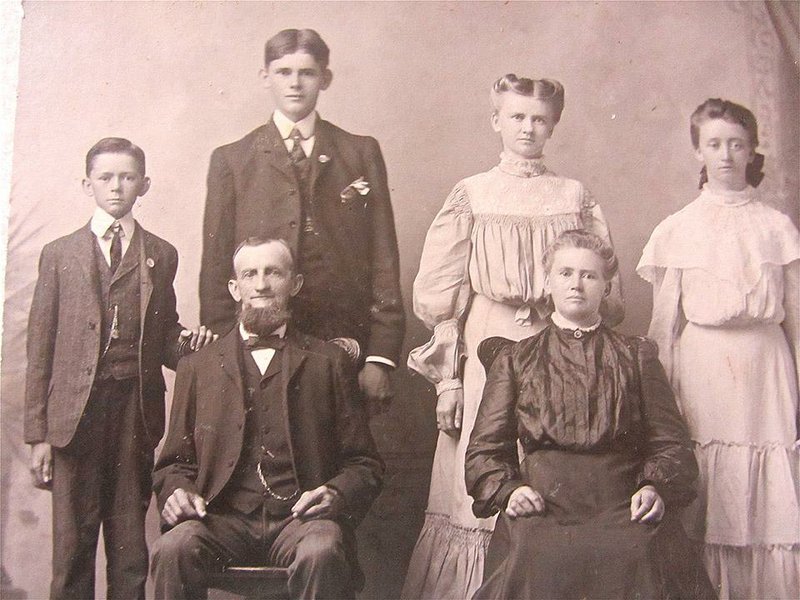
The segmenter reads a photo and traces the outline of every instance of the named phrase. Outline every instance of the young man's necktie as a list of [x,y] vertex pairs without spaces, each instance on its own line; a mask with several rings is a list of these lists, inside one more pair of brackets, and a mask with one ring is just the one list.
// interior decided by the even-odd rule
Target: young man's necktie
[[290,158],[299,182],[304,191],[302,195],[304,200],[303,217],[303,229],[304,233],[316,233],[315,225],[313,200],[308,189],[310,174],[310,164],[301,144],[302,136],[298,128],[294,127],[291,132],[289,138],[293,141],[293,145],[290,151]]
[[297,165],[307,158],[301,144],[302,136],[298,128],[293,128],[290,134],[289,138],[294,142],[290,152],[290,157],[294,165]]
[[122,256],[121,227],[120,222],[116,222],[109,228],[112,233],[112,237],[110,251],[110,266],[112,273],[115,273],[121,262]]

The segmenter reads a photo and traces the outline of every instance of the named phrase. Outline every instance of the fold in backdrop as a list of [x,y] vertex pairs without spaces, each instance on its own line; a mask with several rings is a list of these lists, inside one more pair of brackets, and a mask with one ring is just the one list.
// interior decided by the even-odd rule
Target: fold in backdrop
[[[144,226],[175,244],[181,256],[176,287],[183,323],[197,324],[197,291],[206,170],[212,148],[240,137],[266,120],[273,108],[258,78],[265,40],[283,27],[317,28],[331,48],[332,86],[320,96],[320,115],[351,131],[373,135],[380,141],[387,162],[401,253],[403,290],[407,307],[425,233],[450,188],[461,178],[493,167],[501,147],[489,124],[491,82],[503,73],[558,78],[566,87],[565,113],[546,149],[546,163],[557,173],[580,179],[593,191],[608,218],[618,251],[627,303],[626,333],[645,333],[649,321],[650,289],[633,271],[653,226],[697,196],[698,169],[689,140],[688,116],[706,97],[723,97],[748,105],[758,117],[767,176],[763,186],[775,194],[775,205],[798,220],[798,3],[727,2],[359,3],[135,3],[34,2],[24,4],[9,224],[2,362],[2,460],[0,480],[3,598],[45,598],[50,574],[50,496],[30,486],[22,428],[26,325],[39,252],[45,243],[86,223],[94,205],[81,191],[84,154],[98,138],[126,136],[144,148],[153,185],[134,212]],[[400,368],[395,377],[397,394],[391,411],[371,423],[388,465],[386,490],[359,531],[360,550],[367,577],[366,598],[396,598],[421,521],[435,436],[434,394],[427,383]],[[405,349],[424,343],[429,333],[410,317]],[[157,536],[155,514],[151,514],[149,538]]]

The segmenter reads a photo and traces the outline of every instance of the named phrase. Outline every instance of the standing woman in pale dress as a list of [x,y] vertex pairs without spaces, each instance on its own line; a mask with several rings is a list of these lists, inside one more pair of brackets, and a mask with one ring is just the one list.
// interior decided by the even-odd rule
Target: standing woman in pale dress
[[[492,89],[492,127],[501,137],[503,148],[499,165],[486,172],[465,179],[456,184],[428,231],[414,290],[414,313],[434,332],[431,341],[411,352],[407,364],[435,385],[438,397],[436,413],[439,436],[434,460],[425,521],[413,553],[402,594],[403,598],[469,598],[481,583],[485,555],[495,518],[478,519],[473,515],[464,480],[464,456],[485,381],[484,370],[476,355],[477,344],[487,337],[498,336],[518,340],[535,334],[542,329],[551,310],[545,297],[541,258],[546,248],[562,231],[579,228],[587,229],[610,241],[607,227],[599,206],[580,182],[554,174],[543,163],[543,149],[560,118],[564,104],[564,90],[559,82],[547,79],[533,80],[509,74],[497,80]],[[623,310],[618,277],[614,280],[603,314],[612,324],[621,321]]]
[[653,285],[654,303],[649,335],[655,340],[691,433],[700,470],[700,502],[688,532],[704,543],[705,562],[712,582],[718,586],[720,598],[800,598],[800,477],[797,439],[800,326],[800,235],[788,217],[763,203],[755,187],[761,182],[763,157],[754,152],[758,144],[757,122],[750,110],[726,100],[708,99],[691,116],[691,137],[698,160],[703,163],[700,197],[658,225],[645,248],[637,272]]

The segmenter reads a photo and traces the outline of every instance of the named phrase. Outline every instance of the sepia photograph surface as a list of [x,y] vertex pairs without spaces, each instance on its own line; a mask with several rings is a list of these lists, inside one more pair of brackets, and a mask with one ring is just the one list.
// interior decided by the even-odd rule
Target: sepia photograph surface
[[[764,155],[764,180],[758,188],[764,203],[800,223],[800,69],[797,2],[724,1],[357,2],[123,2],[119,1],[15,1],[2,35],[19,31],[15,98],[5,95],[4,125],[11,136],[4,181],[6,226],[0,419],[0,598],[33,600],[48,597],[51,571],[52,494],[33,486],[29,469],[30,449],[23,438],[28,320],[43,246],[88,224],[96,206],[83,187],[86,152],[102,137],[126,137],[145,151],[150,189],[132,208],[137,222],[178,249],[178,265],[174,285],[181,324],[200,326],[198,289],[211,152],[268,122],[276,108],[261,78],[265,42],[284,28],[314,28],[330,47],[331,84],[318,96],[318,116],[352,133],[376,138],[385,161],[400,262],[400,283],[407,324],[400,362],[391,376],[394,395],[389,410],[370,419],[370,428],[386,467],[383,490],[357,529],[358,558],[366,580],[358,598],[400,598],[412,552],[426,517],[432,463],[438,439],[435,385],[405,366],[410,351],[427,343],[433,334],[414,313],[414,286],[429,228],[457,183],[497,166],[504,145],[493,127],[492,83],[504,75],[559,81],[564,87],[564,110],[546,145],[542,162],[552,173],[581,182],[601,211],[618,257],[625,318],[615,329],[627,335],[647,336],[653,312],[652,287],[635,270],[655,226],[697,198],[701,166],[690,136],[690,115],[708,98],[723,98],[750,108],[758,122],[758,152]],[[149,545],[159,537],[159,517],[153,500],[146,520]],[[106,598],[103,544],[98,549],[97,598]],[[174,372],[164,368],[168,414],[175,382]],[[16,47],[3,50],[14,58]]]

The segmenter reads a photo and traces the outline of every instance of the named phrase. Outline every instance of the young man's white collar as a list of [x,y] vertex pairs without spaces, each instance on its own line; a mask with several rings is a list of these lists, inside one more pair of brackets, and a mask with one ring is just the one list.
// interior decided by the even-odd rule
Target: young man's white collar
[[283,113],[276,109],[273,113],[272,118],[286,146],[287,150],[291,151],[294,143],[290,136],[293,129],[297,128],[300,132],[302,136],[301,146],[307,157],[311,155],[314,147],[315,139],[315,128],[317,117],[317,112],[313,111],[308,115],[299,121],[295,122],[288,118]]
[[[272,348],[259,348],[250,352],[258,367],[261,374],[265,373],[276,351]],[[285,337],[287,329],[287,324],[285,323],[273,331],[271,335],[278,335],[281,339]],[[246,341],[250,337],[254,335],[247,331],[241,323],[239,323],[239,330],[242,340]]]
[[97,238],[99,245],[107,264],[111,265],[110,252],[112,233],[108,230],[115,222],[119,222],[122,229],[121,233],[122,257],[126,253],[132,239],[136,226],[136,222],[133,217],[132,212],[129,212],[120,219],[116,219],[99,207],[96,208],[90,222],[90,229]]

